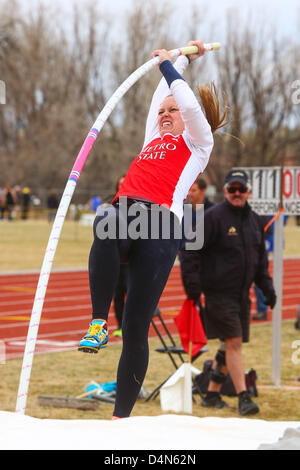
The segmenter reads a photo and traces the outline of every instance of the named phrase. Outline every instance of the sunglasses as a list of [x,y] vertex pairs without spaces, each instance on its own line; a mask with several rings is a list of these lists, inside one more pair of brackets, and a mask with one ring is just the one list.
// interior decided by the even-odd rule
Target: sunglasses
[[227,190],[228,193],[233,194],[237,192],[238,190],[242,195],[242,193],[246,193],[247,191],[247,187],[243,186],[235,187],[230,186],[232,187],[228,187]]

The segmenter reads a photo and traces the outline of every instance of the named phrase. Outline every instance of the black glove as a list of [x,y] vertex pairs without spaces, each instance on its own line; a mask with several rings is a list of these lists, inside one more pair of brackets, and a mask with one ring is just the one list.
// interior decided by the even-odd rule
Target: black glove
[[186,292],[189,299],[192,300],[196,301],[199,299],[201,292],[200,286],[196,285],[191,285],[186,287]]
[[265,299],[266,299],[264,303],[267,305],[269,305],[271,308],[272,309],[275,307],[277,298],[276,294],[274,290],[269,290],[265,295]]

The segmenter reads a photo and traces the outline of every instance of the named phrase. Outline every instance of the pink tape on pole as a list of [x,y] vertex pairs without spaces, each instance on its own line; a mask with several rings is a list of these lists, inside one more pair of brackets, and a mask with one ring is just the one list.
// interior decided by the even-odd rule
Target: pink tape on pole
[[77,158],[70,174],[70,175],[69,179],[73,180],[77,183],[87,158],[92,147],[93,146],[98,135],[98,131],[96,128],[92,128],[90,131],[83,144]]

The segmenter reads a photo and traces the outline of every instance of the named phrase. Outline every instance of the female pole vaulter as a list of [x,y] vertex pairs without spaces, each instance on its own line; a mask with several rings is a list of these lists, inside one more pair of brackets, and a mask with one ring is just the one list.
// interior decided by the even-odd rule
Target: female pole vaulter
[[[123,347],[118,367],[116,400],[113,418],[121,418],[129,416],[137,398],[145,376],[148,364],[148,332],[151,319],[163,291],[178,250],[179,240],[175,235],[176,226],[180,227],[183,211],[183,202],[187,195],[189,189],[199,174],[203,172],[208,162],[213,145],[212,132],[223,125],[225,113],[221,119],[219,114],[218,97],[213,95],[208,87],[198,88],[205,110],[204,114],[193,92],[181,75],[189,63],[204,55],[205,51],[202,41],[191,41],[188,45],[198,46],[198,53],[178,58],[174,67],[171,62],[169,53],[165,49],[153,51],[152,57],[159,56],[159,68],[163,76],[153,97],[147,119],[144,145],[141,152],[132,163],[121,187],[114,199],[109,212],[119,223],[121,217],[120,198],[126,197],[128,206],[134,203],[139,203],[142,210],[146,211],[148,223],[148,237],[141,239],[100,238],[97,234],[97,226],[101,220],[101,215],[96,217],[94,225],[94,239],[89,258],[89,273],[92,304],[92,320],[88,332],[79,343],[78,350],[85,352],[96,352],[107,346],[108,339],[107,324],[108,313],[118,278],[119,273],[120,259],[125,256],[128,262],[128,289],[122,327]],[[160,226],[159,237],[151,238],[151,210],[158,205],[169,213],[170,233],[168,237],[164,237]],[[125,224],[129,225],[133,217],[127,214]],[[210,123],[206,120],[205,114],[210,117]]]

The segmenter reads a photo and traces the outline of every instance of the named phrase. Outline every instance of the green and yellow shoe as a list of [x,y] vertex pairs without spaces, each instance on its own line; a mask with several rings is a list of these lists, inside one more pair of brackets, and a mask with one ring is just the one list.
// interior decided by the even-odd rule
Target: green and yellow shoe
[[119,329],[115,330],[112,334],[113,337],[122,337],[122,329]]

